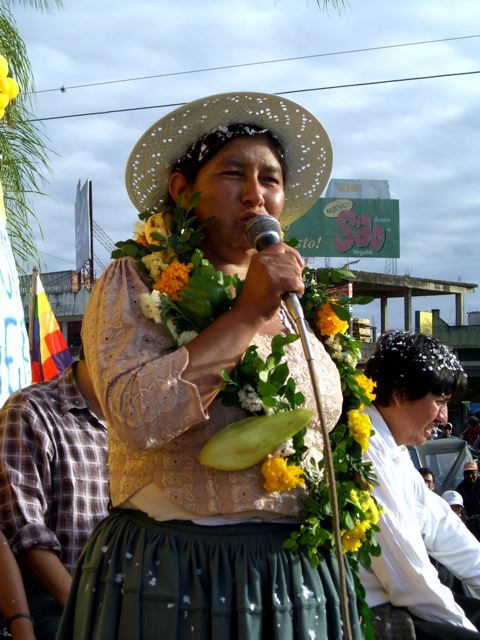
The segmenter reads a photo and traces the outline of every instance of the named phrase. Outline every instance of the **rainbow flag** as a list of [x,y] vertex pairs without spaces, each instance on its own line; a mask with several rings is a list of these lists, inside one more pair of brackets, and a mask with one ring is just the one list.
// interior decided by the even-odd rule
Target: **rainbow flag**
[[36,273],[36,294],[32,311],[31,355],[32,377],[32,382],[38,382],[52,379],[70,365],[72,359],[66,342],[51,307],[41,281],[40,274]]

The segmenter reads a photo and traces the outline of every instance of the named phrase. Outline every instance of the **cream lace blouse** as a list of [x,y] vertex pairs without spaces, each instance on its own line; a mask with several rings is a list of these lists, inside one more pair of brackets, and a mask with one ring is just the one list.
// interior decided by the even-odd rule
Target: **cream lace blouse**
[[[197,460],[198,453],[209,437],[226,424],[246,417],[240,408],[224,407],[218,398],[204,412],[196,386],[183,379],[182,374],[188,363],[188,351],[184,348],[176,348],[166,330],[143,316],[140,306],[140,296],[149,290],[132,258],[123,258],[112,263],[95,285],[83,320],[82,335],[87,365],[109,428],[109,461],[112,504],[120,505],[152,482],[166,503],[194,518],[258,512],[281,516],[296,516],[299,511],[302,488],[279,494],[268,494],[263,490],[260,464],[239,472],[226,473],[203,467]],[[312,346],[318,367],[324,410],[328,428],[332,429],[340,415],[342,399],[338,369],[312,333]],[[315,402],[300,339],[286,347],[289,368],[306,400],[305,405],[315,409]],[[322,442],[318,422],[313,420],[305,439],[311,457],[321,458]],[[257,335],[254,341],[264,358],[270,351],[271,336]]]

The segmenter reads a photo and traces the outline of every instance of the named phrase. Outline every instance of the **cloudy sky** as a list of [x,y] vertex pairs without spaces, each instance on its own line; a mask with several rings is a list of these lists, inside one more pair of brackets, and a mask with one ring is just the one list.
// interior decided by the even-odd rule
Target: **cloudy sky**
[[[337,88],[327,87],[447,74],[462,74],[480,70],[480,8],[478,0],[351,0],[341,12],[320,10],[315,0],[107,0],[64,0],[64,9],[47,15],[16,7],[15,16],[33,65],[37,90],[35,111],[38,118],[57,118],[43,121],[43,129],[50,142],[52,174],[47,189],[48,197],[35,202],[44,237],[39,243],[44,260],[43,271],[75,269],[74,203],[77,180],[93,180],[94,218],[113,240],[128,238],[136,216],[123,185],[124,165],[131,148],[143,131],[170,109],[160,106],[181,103],[209,94],[240,90],[282,93],[304,105],[322,121],[332,140],[334,155],[332,178],[388,179],[391,197],[400,200],[401,257],[396,264],[397,274],[465,282],[480,282],[479,260],[480,186],[480,74]],[[415,299],[414,309],[441,308],[444,320],[454,323],[454,299],[446,298]],[[384,259],[360,261],[358,269],[384,272]],[[394,302],[390,308],[390,326],[401,325],[401,305]],[[480,293],[466,296],[466,311],[480,310]],[[373,304],[362,315],[379,324],[379,311]],[[64,118],[69,115],[135,108],[125,112]],[[108,253],[97,243],[95,248],[101,262],[108,262]]]

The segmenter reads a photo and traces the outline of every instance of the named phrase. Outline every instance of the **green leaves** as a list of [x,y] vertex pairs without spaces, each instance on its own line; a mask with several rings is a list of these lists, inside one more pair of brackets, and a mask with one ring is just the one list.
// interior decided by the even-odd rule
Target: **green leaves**
[[115,245],[118,248],[112,252],[111,257],[115,259],[126,257],[130,257],[138,259],[149,253],[148,249],[143,245],[139,243],[132,239],[128,239],[130,240],[116,242]]
[[198,249],[192,254],[191,261],[193,266],[192,273],[186,286],[180,294],[177,306],[183,316],[187,318],[193,328],[198,331],[206,327],[216,318],[232,307],[235,295],[240,282],[237,276],[226,276],[221,272],[216,270],[211,263],[203,258],[203,254]]
[[247,385],[254,390],[264,408],[274,413],[281,411],[291,410],[304,403],[304,395],[297,391],[295,381],[289,374],[288,365],[282,361],[285,354],[285,346],[299,339],[299,335],[291,334],[286,336],[276,335],[271,342],[271,353],[264,360],[259,356],[257,346],[250,346],[244,354],[240,362],[229,375],[226,371],[222,371],[222,379],[226,384],[221,392],[222,402],[228,406],[242,406],[238,394]]
[[[150,234],[154,243],[146,245],[131,239],[115,244],[121,251],[114,250],[111,257],[116,258],[128,256],[133,257],[141,257],[150,253],[162,252],[173,253],[179,261],[186,264],[192,261],[195,253],[199,251],[203,241],[203,229],[211,222],[211,218],[200,223],[191,211],[200,198],[201,194],[197,192],[191,198],[188,207],[183,207],[183,197],[180,197],[172,211],[168,213],[171,233],[167,236],[155,231]],[[138,214],[139,219],[145,222],[154,213],[151,209]],[[131,247],[125,245],[137,245],[139,251],[135,253]]]
[[[7,228],[18,269],[21,273],[28,263],[39,263],[39,257],[33,233],[34,223],[39,224],[31,202],[32,195],[43,195],[47,177],[50,171],[47,159],[48,151],[46,141],[39,127],[32,120],[32,96],[34,92],[34,84],[32,71],[24,42],[20,36],[10,8],[11,1],[0,5],[0,53],[7,58],[11,75],[16,79],[20,87],[20,95],[7,107],[4,119],[0,121],[0,179],[3,185],[5,205],[7,216]],[[45,2],[32,2],[35,7],[45,7],[51,3]]]

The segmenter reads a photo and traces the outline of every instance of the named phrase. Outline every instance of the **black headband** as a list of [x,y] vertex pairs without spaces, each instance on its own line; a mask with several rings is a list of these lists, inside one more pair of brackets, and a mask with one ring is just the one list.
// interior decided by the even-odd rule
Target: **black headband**
[[219,151],[229,142],[235,138],[246,137],[253,137],[261,135],[266,136],[272,143],[281,163],[283,173],[286,174],[285,158],[285,154],[282,146],[276,135],[268,129],[252,125],[240,123],[235,123],[230,125],[220,125],[214,130],[209,132],[194,142],[183,156],[176,161],[172,169],[172,173],[177,171],[183,174],[188,179],[190,175],[195,176],[202,167]]

